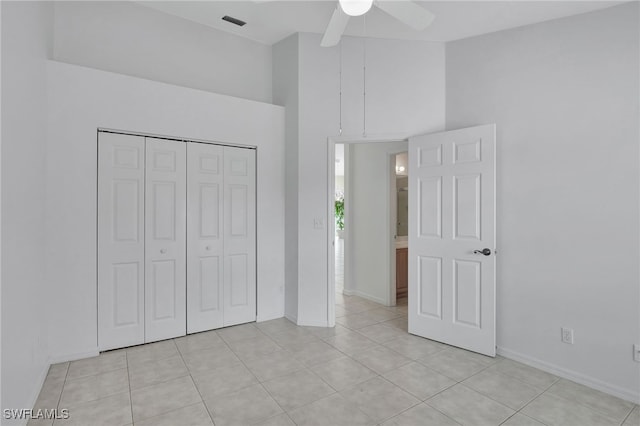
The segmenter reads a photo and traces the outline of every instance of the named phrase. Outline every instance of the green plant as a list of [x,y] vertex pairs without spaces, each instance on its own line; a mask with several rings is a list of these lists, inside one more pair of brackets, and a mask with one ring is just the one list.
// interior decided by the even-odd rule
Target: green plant
[[338,230],[343,230],[344,228],[344,198],[340,198],[335,201],[335,215],[336,225]]

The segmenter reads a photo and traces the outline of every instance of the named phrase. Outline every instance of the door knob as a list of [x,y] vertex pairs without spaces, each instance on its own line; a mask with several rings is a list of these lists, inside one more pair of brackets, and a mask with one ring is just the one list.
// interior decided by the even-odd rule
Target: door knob
[[482,250],[474,250],[473,253],[476,254],[482,254],[486,256],[488,256],[491,254],[491,250],[489,248],[485,248]]
[[206,246],[206,250],[209,251],[211,250],[211,246]]
[[161,255],[162,254],[164,254],[168,251],[167,250],[163,248],[163,249],[160,250]]

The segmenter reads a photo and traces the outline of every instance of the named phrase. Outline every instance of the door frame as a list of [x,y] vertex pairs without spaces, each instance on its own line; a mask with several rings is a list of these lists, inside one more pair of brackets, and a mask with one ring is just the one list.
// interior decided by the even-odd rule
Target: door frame
[[[117,348],[103,348],[100,344],[100,328],[98,320],[100,307],[99,296],[99,256],[100,252],[98,234],[99,199],[98,193],[100,166],[99,167],[100,153],[100,133],[104,133],[155,139],[186,143],[194,143],[252,150],[255,152],[255,168],[256,172],[255,181],[255,202],[256,206],[255,229],[255,254],[256,252],[255,267],[256,271],[255,278],[255,316],[254,320],[249,322],[259,322],[258,312],[259,306],[259,276],[257,272],[258,268],[258,217],[257,212],[258,190],[259,184],[257,175],[258,165],[258,146],[254,145],[234,143],[194,138],[186,138],[136,131],[125,130],[102,127],[96,127],[96,134],[96,216],[95,253],[96,295],[95,299],[96,307],[96,341],[98,352]],[[185,324],[185,331],[187,331],[186,322]]]
[[392,236],[390,243],[390,254],[391,266],[390,271],[392,284],[390,288],[389,296],[390,306],[397,306],[397,241],[398,237],[397,233],[398,221],[398,198],[399,194],[397,181],[399,176],[396,169],[396,157],[400,154],[409,152],[403,150],[401,151],[395,151],[388,153],[389,181],[388,183],[389,187],[389,231]]
[[[327,197],[326,201],[327,209],[327,298],[327,323],[328,327],[335,327],[335,321],[335,222],[333,219],[334,215],[335,181],[335,145],[340,144],[351,145],[373,143],[398,142],[403,142],[407,141],[411,134],[402,133],[389,134],[327,137]],[[348,251],[350,235],[350,229],[346,226],[351,218],[351,213],[346,202],[345,205],[345,242],[344,253],[346,258]],[[346,185],[347,179],[345,179],[345,200],[348,193]],[[345,261],[345,271],[347,268],[347,262]],[[390,244],[393,244],[393,238],[391,238]]]

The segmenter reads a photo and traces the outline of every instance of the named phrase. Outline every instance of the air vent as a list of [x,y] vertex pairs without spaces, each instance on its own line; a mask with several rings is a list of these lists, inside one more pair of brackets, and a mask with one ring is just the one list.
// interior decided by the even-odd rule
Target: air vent
[[221,19],[223,20],[239,26],[243,26],[247,23],[246,22],[236,18],[226,15]]

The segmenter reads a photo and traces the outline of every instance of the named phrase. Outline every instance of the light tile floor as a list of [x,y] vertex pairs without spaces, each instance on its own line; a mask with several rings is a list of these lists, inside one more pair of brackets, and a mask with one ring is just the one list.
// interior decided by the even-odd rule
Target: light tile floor
[[640,426],[640,410],[638,406],[504,358],[490,358],[407,334],[407,302],[396,307],[384,307],[363,299],[336,294],[337,325],[333,329],[296,326],[285,319],[243,325],[105,353],[97,357],[51,366],[35,408],[68,408],[70,419],[52,421],[32,420],[29,425],[147,425],[160,426],[213,425],[385,425],[459,425]]

